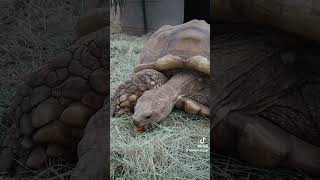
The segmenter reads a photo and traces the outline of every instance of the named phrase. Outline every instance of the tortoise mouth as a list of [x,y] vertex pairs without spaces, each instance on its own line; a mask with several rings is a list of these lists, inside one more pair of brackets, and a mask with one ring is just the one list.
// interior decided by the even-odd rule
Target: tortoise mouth
[[148,131],[152,130],[159,126],[159,123],[148,123],[141,125],[136,125],[134,122],[135,128],[135,129],[137,132],[141,132]]
[[[152,130],[159,126],[159,124],[163,121],[159,121],[154,119],[153,120],[149,119],[141,119],[141,117],[137,117],[135,114],[132,116],[132,120],[135,127],[135,129],[137,132],[141,132],[148,131]],[[156,122],[157,121],[159,122]]]
[[176,93],[172,92],[171,90],[169,94],[164,90],[168,88],[164,85],[154,89],[144,92],[144,93],[138,100],[134,109],[134,113],[132,117],[133,123],[137,128],[149,129],[160,123],[166,119],[166,118],[171,112],[174,106],[175,102]]

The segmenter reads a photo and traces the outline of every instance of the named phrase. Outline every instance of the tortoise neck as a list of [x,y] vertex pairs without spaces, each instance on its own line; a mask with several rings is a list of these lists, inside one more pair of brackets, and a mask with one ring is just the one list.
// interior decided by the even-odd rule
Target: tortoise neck
[[180,98],[196,92],[203,88],[202,78],[199,74],[193,73],[182,72],[174,75],[163,85],[159,87],[159,91],[164,92],[169,96],[170,96],[170,101],[173,101],[173,107],[175,104],[179,99]]

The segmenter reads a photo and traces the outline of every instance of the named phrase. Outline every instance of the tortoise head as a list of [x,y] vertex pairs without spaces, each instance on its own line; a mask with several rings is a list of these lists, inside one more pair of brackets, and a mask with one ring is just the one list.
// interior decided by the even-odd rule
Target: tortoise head
[[179,73],[175,74],[164,84],[160,86],[144,92],[140,98],[138,99],[134,108],[134,114],[132,118],[134,125],[138,128],[148,129],[159,123],[163,121],[168,117],[178,100],[185,95],[193,94],[197,92],[203,88],[204,83],[202,82],[200,77],[204,75],[193,71],[184,71]]
[[134,109],[134,114],[132,118],[133,122],[136,127],[147,129],[151,128],[154,125],[163,121],[171,112],[175,104],[176,99],[175,92],[166,92],[169,87],[170,83],[159,87],[160,88],[155,88],[147,91],[143,93],[143,94],[137,101],[136,105]]

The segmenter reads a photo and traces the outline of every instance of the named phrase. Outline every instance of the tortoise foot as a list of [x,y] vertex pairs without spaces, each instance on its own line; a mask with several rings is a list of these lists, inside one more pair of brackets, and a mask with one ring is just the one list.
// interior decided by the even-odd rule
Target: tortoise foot
[[104,44],[100,44],[104,38],[97,33],[105,34],[102,30],[82,38],[73,45],[41,67],[36,71],[27,76],[17,88],[15,95],[10,106],[9,117],[16,128],[18,148],[16,154],[27,160],[26,164],[32,168],[39,168],[45,161],[45,156],[60,157],[68,153],[64,151],[70,151],[75,152],[78,143],[83,135],[83,131],[88,121],[103,105],[108,90],[105,60],[103,58],[103,54]]
[[116,90],[112,100],[112,116],[119,116],[125,114],[132,114],[134,110],[134,107],[138,99],[143,93],[143,92],[160,86],[166,82],[167,80],[166,76],[159,72],[155,70],[151,69],[145,69],[134,74],[133,77],[122,84],[118,86],[117,90]]

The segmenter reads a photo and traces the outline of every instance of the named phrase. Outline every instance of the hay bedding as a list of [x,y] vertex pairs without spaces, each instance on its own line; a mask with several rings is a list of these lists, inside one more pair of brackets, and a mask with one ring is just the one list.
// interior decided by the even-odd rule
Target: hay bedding
[[[140,133],[135,132],[130,116],[115,118],[111,118],[111,138],[110,142],[111,148],[111,164],[110,173],[113,178],[126,179],[209,179],[209,169],[210,165],[209,158],[209,147],[198,147],[199,141],[202,137],[209,139],[209,134],[208,119],[201,117],[186,114],[180,111],[174,111],[167,120],[154,130],[148,132]],[[130,75],[142,49],[144,40],[148,37],[135,38],[135,37],[120,36],[111,41],[111,69],[110,73],[111,81],[111,95],[118,85],[126,80]]]

